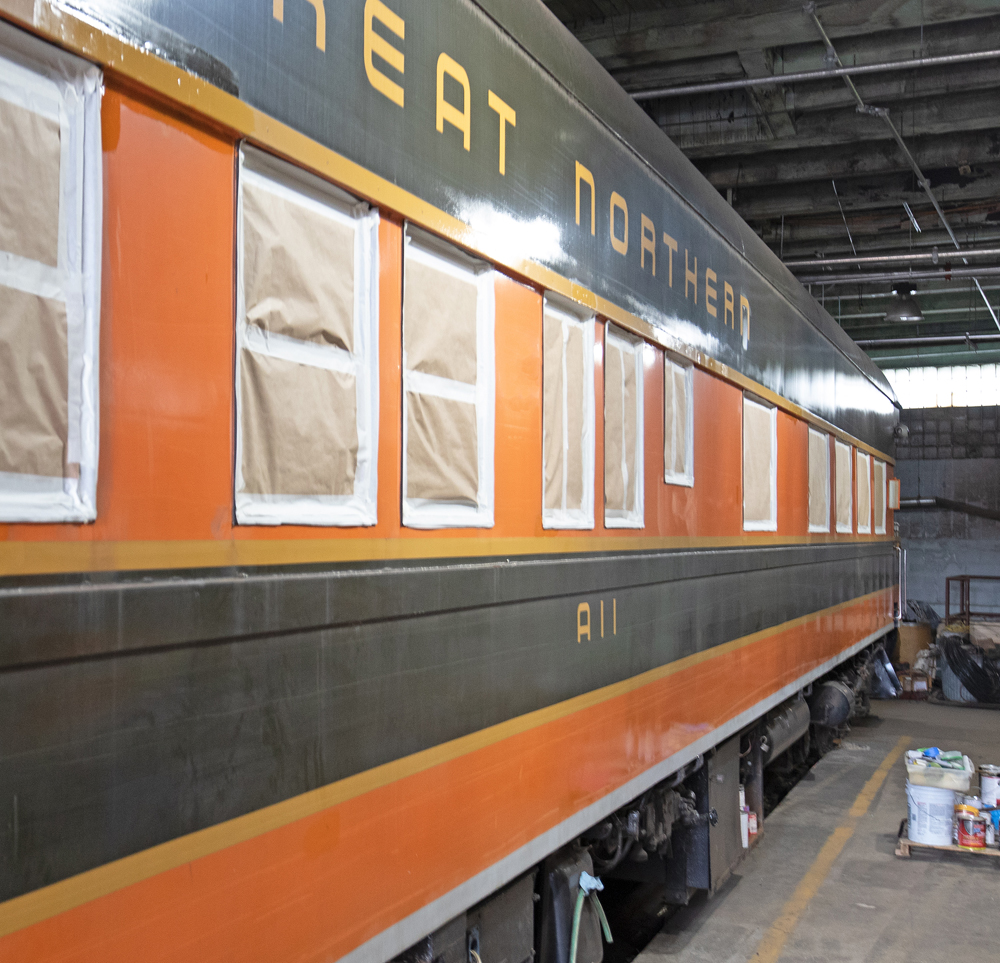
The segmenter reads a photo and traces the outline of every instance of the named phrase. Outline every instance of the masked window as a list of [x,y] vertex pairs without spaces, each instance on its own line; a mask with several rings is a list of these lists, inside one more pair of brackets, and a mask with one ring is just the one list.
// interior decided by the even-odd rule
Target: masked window
[[609,528],[643,528],[644,522],[643,378],[643,343],[610,324],[606,326],[604,359],[605,415],[604,438],[605,466],[605,526]]
[[857,450],[856,484],[857,492],[857,533],[862,534],[870,534],[872,530],[871,468],[871,460],[869,455]]
[[776,440],[777,410],[744,396],[743,415],[743,474],[744,530],[776,531],[777,526],[777,494],[776,490],[777,464]]
[[680,364],[665,355],[664,365],[664,483],[693,487],[693,366]]
[[458,249],[411,227],[407,230],[405,244],[403,306],[403,524],[414,528],[492,527],[494,516],[494,275],[490,266],[465,255]]
[[874,459],[874,475],[873,498],[875,534],[886,534],[886,466],[884,462]]
[[376,521],[377,483],[378,373],[377,331],[378,305],[377,213],[322,180],[247,146],[241,152],[238,256],[236,513],[241,524],[373,525]]
[[808,431],[808,461],[809,507],[808,530],[812,533],[828,533],[830,529],[830,437],[827,433],[816,430],[810,427]]
[[594,346],[595,326],[593,317],[582,318],[547,297],[543,320],[543,525],[545,529],[592,529],[594,525],[594,464],[595,460],[594,419]]
[[98,457],[98,368],[102,203],[102,161],[100,107],[101,73],[96,68],[0,22],[0,522],[81,522],[95,519]]
[[837,440],[835,444],[835,486],[836,508],[836,532],[841,533],[849,533],[853,532],[852,523],[853,504],[852,493],[852,483],[851,446]]

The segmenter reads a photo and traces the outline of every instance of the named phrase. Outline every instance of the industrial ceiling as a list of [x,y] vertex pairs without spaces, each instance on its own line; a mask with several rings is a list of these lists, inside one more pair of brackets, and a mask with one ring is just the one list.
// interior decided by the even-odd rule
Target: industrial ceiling
[[1000,0],[728,0],[545,0],[546,4],[677,145],[850,334],[883,367],[1000,361]]

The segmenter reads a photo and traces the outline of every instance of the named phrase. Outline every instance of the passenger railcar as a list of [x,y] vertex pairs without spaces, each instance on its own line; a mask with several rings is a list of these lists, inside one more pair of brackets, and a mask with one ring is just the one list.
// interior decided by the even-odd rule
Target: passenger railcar
[[[892,535],[893,393],[881,375],[676,150],[540,5],[499,0],[210,0],[0,0],[0,958],[7,960],[387,960],[435,932],[419,953],[464,961],[489,932],[523,932],[538,889],[542,956],[559,909],[558,872],[574,882],[590,857],[573,840],[609,839],[611,814],[643,795],[717,767],[734,799],[733,738],[892,628],[897,584]],[[716,789],[662,800],[701,832]],[[678,890],[713,881],[690,870]]]

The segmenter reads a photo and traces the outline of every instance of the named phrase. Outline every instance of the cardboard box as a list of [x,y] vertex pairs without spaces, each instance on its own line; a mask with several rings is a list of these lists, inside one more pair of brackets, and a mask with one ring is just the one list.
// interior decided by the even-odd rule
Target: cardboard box
[[1000,622],[979,622],[973,621],[970,626],[970,639],[972,643],[985,648],[992,648],[1000,647]]
[[922,650],[930,647],[934,640],[932,631],[929,625],[923,623],[909,622],[901,622],[899,628],[899,642],[897,660],[899,664],[907,663],[911,666],[915,663],[917,654]]
[[902,689],[900,697],[904,699],[922,700],[928,698],[932,685],[930,677],[925,672],[907,669],[900,669],[898,676]]

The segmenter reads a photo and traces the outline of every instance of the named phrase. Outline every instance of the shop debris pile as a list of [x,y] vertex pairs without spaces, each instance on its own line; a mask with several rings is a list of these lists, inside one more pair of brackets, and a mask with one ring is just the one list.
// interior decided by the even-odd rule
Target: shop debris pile
[[903,698],[919,699],[930,698],[954,703],[1000,705],[1000,623],[982,622],[944,624],[931,605],[910,599],[907,607],[916,620],[900,623],[897,658]]
[[906,752],[908,816],[905,834],[909,843],[970,851],[996,849],[1000,846],[1000,809],[997,804],[1000,765],[980,765],[977,770],[971,759],[959,751],[943,751],[936,747],[930,747]]

